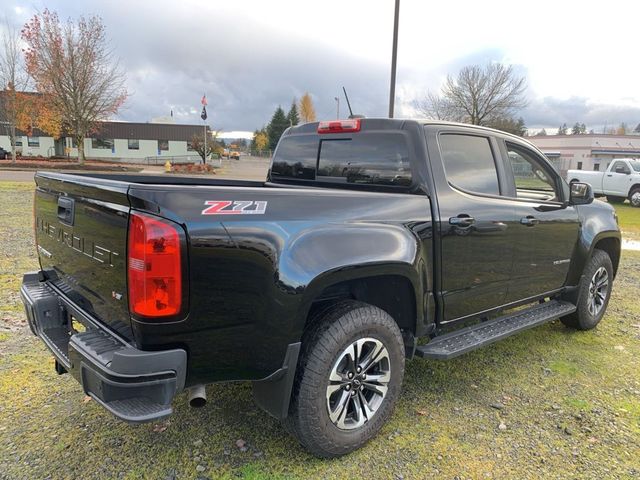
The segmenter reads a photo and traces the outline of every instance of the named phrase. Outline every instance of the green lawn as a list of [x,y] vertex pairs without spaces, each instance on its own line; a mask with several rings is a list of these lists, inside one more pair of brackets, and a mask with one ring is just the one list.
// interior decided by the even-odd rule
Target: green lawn
[[[0,239],[0,363],[0,479],[155,479],[238,478],[257,479],[304,478],[431,479],[532,479],[563,478],[570,479],[639,478],[640,467],[640,252],[625,252],[609,310],[601,325],[592,332],[574,332],[556,321],[448,362],[413,360],[407,366],[404,389],[395,414],[376,439],[357,452],[337,460],[319,460],[305,453],[280,425],[253,405],[250,386],[244,383],[208,386],[209,403],[203,409],[190,410],[183,394],[175,401],[175,415],[161,424],[131,426],[118,421],[92,401],[86,401],[79,385],[67,375],[56,376],[47,348],[26,329],[18,292],[22,272],[38,267],[32,237],[32,186],[0,182]],[[639,225],[631,209],[620,216],[624,228]],[[249,450],[241,452],[235,442],[244,439]]]
[[613,204],[619,219],[619,223],[625,237],[631,239],[640,240],[640,208],[632,207],[629,203],[623,204]]

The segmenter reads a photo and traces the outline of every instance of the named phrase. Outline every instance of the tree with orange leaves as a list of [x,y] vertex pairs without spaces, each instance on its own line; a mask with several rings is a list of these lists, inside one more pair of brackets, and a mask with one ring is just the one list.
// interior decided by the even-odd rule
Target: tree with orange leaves
[[22,38],[27,46],[25,53],[27,70],[35,82],[37,90],[42,94],[44,111],[50,113],[49,121],[57,115],[61,118],[63,129],[73,135],[78,146],[78,161],[84,163],[84,139],[95,130],[98,121],[107,120],[117,112],[127,98],[124,75],[107,44],[106,30],[100,18],[96,16],[79,18],[75,23],[70,20],[63,24],[56,13],[46,9],[41,13],[34,15],[24,27],[22,31]]
[[28,92],[16,92],[16,99],[19,106],[16,117],[15,122],[17,128],[31,136],[35,127],[55,138],[59,138],[62,132],[62,119],[59,113],[53,109],[51,103],[46,97],[41,94]]

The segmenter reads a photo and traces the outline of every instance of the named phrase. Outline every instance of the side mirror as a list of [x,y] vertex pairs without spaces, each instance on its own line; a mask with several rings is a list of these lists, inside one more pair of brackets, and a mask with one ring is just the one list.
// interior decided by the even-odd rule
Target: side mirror
[[594,195],[593,190],[590,184],[579,182],[574,182],[570,184],[570,196],[569,203],[572,205],[584,205],[592,203],[594,199]]
[[618,166],[617,168],[616,166],[615,173],[630,175],[629,174],[631,173],[626,167],[622,166]]

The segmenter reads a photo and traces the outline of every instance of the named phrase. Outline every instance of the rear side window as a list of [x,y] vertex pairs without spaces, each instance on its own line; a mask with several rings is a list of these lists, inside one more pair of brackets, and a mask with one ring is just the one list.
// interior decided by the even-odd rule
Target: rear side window
[[457,134],[442,134],[439,138],[440,148],[447,179],[450,184],[464,190],[477,193],[499,195],[500,192],[495,160],[488,137]]
[[317,160],[318,142],[318,137],[314,135],[309,136],[287,136],[282,139],[275,153],[271,173],[274,177],[285,177],[308,180],[314,180]]
[[387,185],[392,186],[407,186],[411,184],[411,172],[408,149],[405,137],[401,134],[385,134],[378,133],[369,135],[364,134],[345,139],[321,139],[317,178],[319,180],[340,183]]

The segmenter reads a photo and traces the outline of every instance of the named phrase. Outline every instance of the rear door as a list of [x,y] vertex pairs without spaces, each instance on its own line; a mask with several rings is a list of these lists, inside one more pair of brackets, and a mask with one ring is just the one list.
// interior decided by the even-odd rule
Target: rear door
[[576,208],[567,204],[569,190],[566,184],[545,158],[533,149],[520,142],[507,140],[503,145],[505,154],[506,172],[510,178],[509,182],[517,217],[517,222],[514,229],[515,239],[512,280],[507,295],[507,302],[513,302],[554,291],[564,286],[570,265],[570,261],[577,242],[580,225]]
[[497,142],[489,132],[485,133],[460,127],[441,130],[434,126],[426,126],[427,142],[433,177],[436,185],[440,219],[438,225],[440,236],[441,275],[440,300],[443,306],[442,319],[446,322],[478,314],[500,306],[504,303],[510,282],[515,238],[515,212],[513,202],[503,196],[505,178]]
[[127,339],[132,339],[126,284],[126,249],[129,206],[126,183],[78,176],[45,173],[36,175],[35,210],[36,242],[41,267],[50,281],[64,293],[71,301]]

